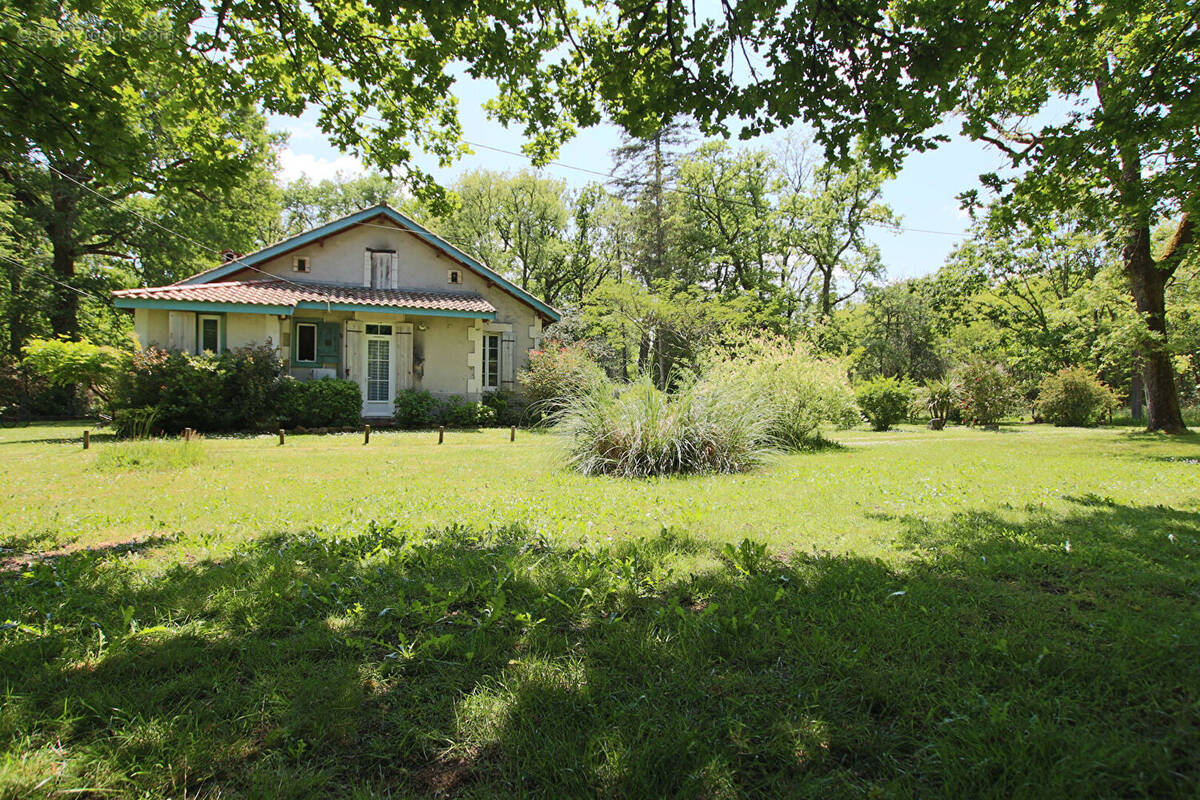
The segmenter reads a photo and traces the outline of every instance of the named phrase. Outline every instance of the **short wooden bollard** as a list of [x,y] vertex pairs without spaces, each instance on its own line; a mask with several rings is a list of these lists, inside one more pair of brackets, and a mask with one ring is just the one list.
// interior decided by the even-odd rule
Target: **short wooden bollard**
[[364,440],[363,444],[368,446],[370,439],[371,431],[371,427],[369,424],[364,426]]
[[285,444],[285,430],[280,428],[278,432],[279,440],[279,445],[282,446]]
[[439,445],[443,443],[445,430],[444,426],[439,426],[438,433],[438,443]]
[[516,441],[515,440],[515,426],[511,426],[513,427],[510,427],[510,442]]
[[84,450],[89,449],[90,445],[90,430],[84,430],[82,436],[82,446]]

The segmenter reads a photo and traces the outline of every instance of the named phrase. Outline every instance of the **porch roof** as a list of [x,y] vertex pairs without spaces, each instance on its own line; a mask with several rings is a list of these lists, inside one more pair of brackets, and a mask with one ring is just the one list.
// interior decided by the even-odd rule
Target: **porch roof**
[[114,304],[120,308],[162,308],[179,310],[216,311],[290,315],[297,309],[391,311],[415,315],[484,318],[493,319],[497,309],[488,301],[476,293],[405,289],[381,289],[353,286],[307,283],[278,279],[187,284],[119,290],[114,292]]

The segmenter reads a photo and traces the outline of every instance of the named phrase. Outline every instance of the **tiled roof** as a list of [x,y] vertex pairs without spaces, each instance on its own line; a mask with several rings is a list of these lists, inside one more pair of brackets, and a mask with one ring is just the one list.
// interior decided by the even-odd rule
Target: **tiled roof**
[[154,287],[119,290],[113,293],[116,298],[194,302],[230,303],[270,306],[295,306],[300,303],[320,303],[351,304],[387,308],[488,313],[496,312],[495,307],[480,295],[467,292],[452,292],[411,289],[379,289],[363,287],[304,283],[281,280],[257,280]]

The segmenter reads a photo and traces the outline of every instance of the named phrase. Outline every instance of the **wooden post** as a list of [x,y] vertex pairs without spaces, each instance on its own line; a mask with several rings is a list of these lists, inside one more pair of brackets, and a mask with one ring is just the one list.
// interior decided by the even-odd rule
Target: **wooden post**
[[515,426],[511,426],[513,427],[510,427],[510,442],[514,442],[515,440]]
[[439,426],[438,433],[439,433],[438,438],[438,443],[439,445],[443,443],[445,430],[444,426]]
[[84,450],[89,449],[90,445],[90,430],[84,429],[82,437],[82,445]]
[[368,445],[370,440],[371,427],[368,423],[364,428],[364,445]]
[[279,445],[282,446],[285,444],[285,430],[281,428],[278,432],[279,440]]

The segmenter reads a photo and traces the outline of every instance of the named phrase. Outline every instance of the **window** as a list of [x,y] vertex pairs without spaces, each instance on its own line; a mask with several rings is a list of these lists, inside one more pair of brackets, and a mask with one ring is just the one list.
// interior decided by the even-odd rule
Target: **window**
[[368,335],[377,335],[390,336],[392,333],[392,325],[370,324],[365,325],[365,333]]
[[483,388],[498,388],[500,384],[500,336],[495,334],[485,334],[483,338]]
[[310,272],[310,260],[308,256],[293,256],[293,271],[301,273],[306,273]]
[[206,351],[216,353],[220,352],[220,316],[200,316],[199,325],[197,348],[201,353]]
[[461,284],[462,282],[461,270],[448,270],[448,284]]
[[371,288],[392,288],[394,284],[394,269],[395,251],[369,251],[371,266]]
[[317,359],[317,325],[312,323],[297,323],[296,328],[296,339],[295,360],[299,363],[315,363]]

